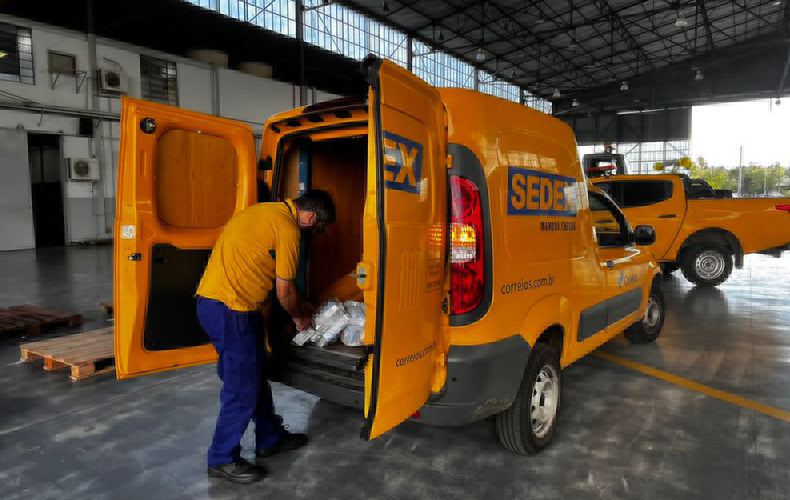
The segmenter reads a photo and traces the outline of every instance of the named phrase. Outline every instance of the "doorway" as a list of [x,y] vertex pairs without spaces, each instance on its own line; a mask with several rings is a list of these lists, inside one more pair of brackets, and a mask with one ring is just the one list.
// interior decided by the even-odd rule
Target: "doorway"
[[61,137],[56,134],[50,134],[28,133],[28,154],[30,171],[35,247],[63,246],[65,242],[65,225],[62,184],[62,170]]

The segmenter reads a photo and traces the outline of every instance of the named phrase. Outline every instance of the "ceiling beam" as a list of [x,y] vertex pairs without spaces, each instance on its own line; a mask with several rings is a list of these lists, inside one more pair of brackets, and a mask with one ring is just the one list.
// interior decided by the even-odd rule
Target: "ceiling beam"
[[711,28],[711,24],[708,18],[708,14],[707,9],[705,4],[705,0],[697,0],[697,8],[702,17],[703,22],[706,33],[707,43],[706,51],[710,51],[714,50],[714,42]]

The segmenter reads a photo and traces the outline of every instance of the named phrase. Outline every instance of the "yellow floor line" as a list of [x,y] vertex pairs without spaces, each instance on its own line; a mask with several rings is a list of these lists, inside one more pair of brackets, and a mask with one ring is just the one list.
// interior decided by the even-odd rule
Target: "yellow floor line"
[[610,353],[597,351],[593,354],[600,358],[676,385],[702,393],[708,396],[752,410],[790,423],[790,412],[778,408],[741,397],[692,381],[655,368],[650,367]]

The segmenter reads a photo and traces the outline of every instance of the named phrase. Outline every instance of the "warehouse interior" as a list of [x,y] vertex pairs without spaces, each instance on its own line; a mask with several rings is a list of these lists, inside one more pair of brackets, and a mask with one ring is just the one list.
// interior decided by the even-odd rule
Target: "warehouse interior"
[[[790,0],[427,0],[115,0],[7,0],[0,2],[0,353],[0,498],[245,498],[255,494],[287,498],[672,498],[784,499],[790,497],[790,305],[782,277],[790,273],[790,227],[776,225],[784,246],[735,252],[731,277],[713,288],[690,282],[680,260],[655,279],[666,301],[662,334],[656,342],[636,345],[618,335],[562,370],[562,409],[552,443],[537,455],[521,456],[498,444],[493,415],[458,427],[421,424],[419,413],[374,440],[359,439],[367,418],[360,410],[272,381],[275,408],[292,432],[307,433],[311,442],[303,449],[267,459],[268,476],[245,486],[207,477],[205,460],[220,405],[220,380],[213,362],[121,381],[114,376],[113,307],[118,308],[117,248],[127,236],[115,233],[122,213],[119,188],[124,98],[145,100],[250,126],[258,157],[264,149],[269,118],[305,105],[321,112],[321,103],[344,97],[355,116],[370,88],[362,63],[369,54],[393,63],[434,87],[459,87],[497,98],[565,122],[575,138],[578,156],[614,150],[625,156],[631,174],[666,174],[665,168],[691,156],[693,107],[764,99],[781,108],[790,90]],[[99,332],[109,354],[82,367],[45,357],[44,371],[31,343],[93,335],[81,351],[93,346]],[[340,151],[361,165],[363,132],[323,152]],[[35,327],[12,317],[17,306],[40,308]],[[777,194],[790,187],[790,165],[783,163]],[[341,180],[348,192],[363,193],[362,177]],[[312,254],[313,266],[333,266],[336,256]],[[251,425],[241,444],[246,453],[256,447]],[[343,194],[350,206],[362,213],[363,199]],[[326,275],[356,272],[346,263]],[[353,233],[359,239],[362,225],[355,214]],[[734,116],[730,127],[750,128]],[[265,187],[263,161],[257,179]]]

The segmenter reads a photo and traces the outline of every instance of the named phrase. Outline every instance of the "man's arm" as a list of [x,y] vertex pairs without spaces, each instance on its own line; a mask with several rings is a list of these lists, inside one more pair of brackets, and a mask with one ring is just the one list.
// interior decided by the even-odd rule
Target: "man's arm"
[[295,281],[282,279],[278,277],[276,279],[276,292],[278,300],[289,315],[291,315],[299,331],[310,328],[312,322],[309,304],[300,297],[296,287]]

